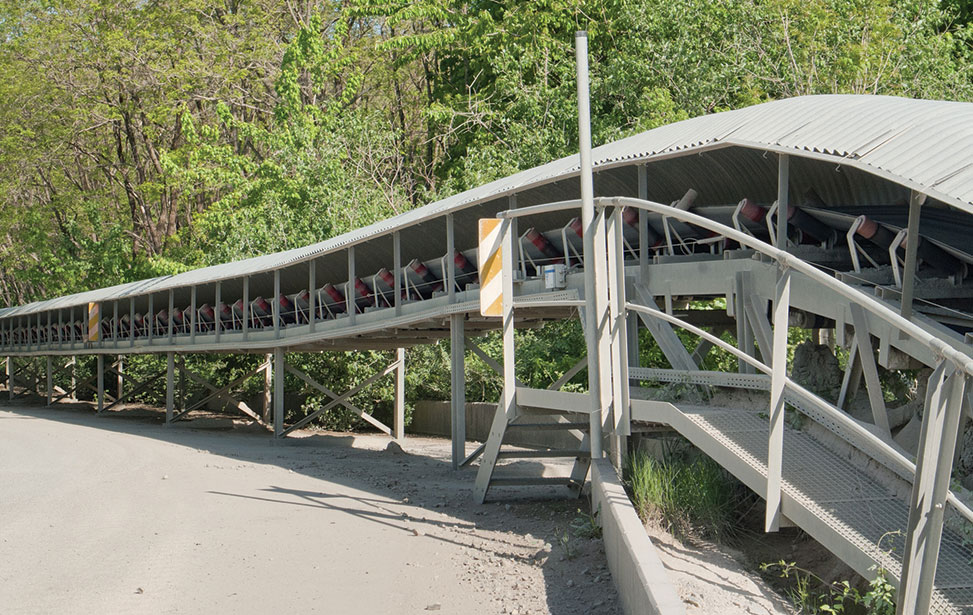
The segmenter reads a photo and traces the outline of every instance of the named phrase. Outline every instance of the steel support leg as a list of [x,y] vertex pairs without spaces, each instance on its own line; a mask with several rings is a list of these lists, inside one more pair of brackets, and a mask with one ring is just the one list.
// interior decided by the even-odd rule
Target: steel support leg
[[12,402],[15,396],[14,391],[14,382],[15,366],[13,357],[8,356],[6,361],[7,381],[9,398]]
[[118,355],[117,360],[117,392],[116,399],[120,399],[123,397],[124,381],[124,359],[123,355]]
[[[497,408],[477,475],[474,490],[474,500],[478,503],[484,502],[507,425],[517,416],[518,411],[517,407],[515,365],[513,290],[513,268],[514,238],[510,220],[503,220],[502,266],[502,288],[503,390],[500,404]],[[600,436],[601,422],[600,413],[594,413],[592,417],[592,427],[597,422],[597,428]],[[596,446],[592,441],[592,456]],[[599,436],[598,456],[601,455]]]
[[282,348],[275,348],[273,354],[273,420],[275,437],[282,437],[284,428],[284,352]]
[[965,384],[965,375],[943,361],[937,366],[929,380],[920,438],[915,481],[913,486],[902,571],[897,599],[897,614],[929,613],[943,529],[944,514],[956,439],[955,435],[960,421]]
[[405,435],[405,348],[396,348],[396,355],[395,384],[394,417],[393,422],[394,438],[398,440],[404,439]]
[[46,394],[47,400],[46,405],[50,407],[53,403],[53,378],[52,357],[48,355],[46,358]]
[[465,315],[460,314],[451,316],[450,322],[451,344],[451,426],[452,452],[452,466],[454,470],[459,468],[466,457],[466,401],[465,378]]
[[784,270],[777,284],[774,307],[773,340],[773,355],[771,381],[770,422],[768,449],[765,531],[770,532],[779,530],[781,518],[781,494],[785,405],[784,401],[787,361],[787,341],[790,295],[790,270]]
[[626,439],[630,434],[629,381],[629,362],[625,283],[625,275],[622,208],[616,207],[611,218],[608,236],[608,281],[610,288],[609,333],[611,337],[611,367],[613,431],[611,443],[612,461],[616,468],[621,469],[623,458],[627,454]]
[[167,369],[166,392],[166,424],[170,424],[173,419],[175,400],[175,352],[167,352]]
[[265,362],[267,366],[264,371],[263,393],[261,400],[261,409],[262,419],[264,423],[269,423],[271,414],[272,381],[273,371],[273,353],[265,354]]
[[105,392],[104,385],[104,355],[100,354],[96,355],[97,401],[97,412],[99,413],[103,411],[104,407],[104,396]]

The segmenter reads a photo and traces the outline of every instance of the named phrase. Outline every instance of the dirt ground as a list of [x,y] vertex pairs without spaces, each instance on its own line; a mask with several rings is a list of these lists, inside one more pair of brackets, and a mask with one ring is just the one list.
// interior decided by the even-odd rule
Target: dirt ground
[[388,437],[314,433],[276,444],[266,433],[247,429],[222,430],[228,420],[195,421],[165,428],[154,414],[130,410],[96,418],[89,410],[59,406],[52,409],[0,405],[0,603],[3,613],[413,613],[560,614],[620,612],[600,540],[577,537],[569,529],[586,502],[553,491],[548,499],[505,499],[500,503],[473,505],[471,495],[475,467],[454,473],[448,462],[449,444],[443,439],[406,438],[403,452],[388,450]]

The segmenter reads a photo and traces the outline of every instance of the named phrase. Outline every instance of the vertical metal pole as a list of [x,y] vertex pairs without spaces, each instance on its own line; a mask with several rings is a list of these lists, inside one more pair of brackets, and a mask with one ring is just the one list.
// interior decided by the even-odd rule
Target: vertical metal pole
[[777,247],[783,251],[787,251],[787,235],[789,204],[789,156],[786,154],[779,154],[778,182],[778,195],[777,199],[778,203],[777,216],[778,220],[777,233]]
[[943,361],[937,367],[929,379],[919,443],[916,471],[911,500],[901,578],[897,600],[897,614],[929,613],[943,529],[943,522],[957,432],[960,423],[966,376]]
[[166,392],[166,424],[172,423],[175,401],[175,352],[167,352],[167,369]]
[[[747,317],[746,304],[749,298],[749,292],[745,289],[744,278],[740,275],[736,275],[734,282],[734,310],[736,329],[737,345],[739,350],[747,355],[754,356],[754,329]],[[738,372],[751,374],[756,373],[756,369],[744,360],[738,358]]]
[[347,249],[348,265],[348,284],[346,294],[346,310],[350,316],[350,324],[354,325],[356,320],[357,304],[355,283],[356,271],[356,265],[355,246],[351,246]]
[[57,347],[60,351],[63,347],[63,339],[64,335],[63,331],[64,327],[63,318],[63,310],[58,308],[58,342]]
[[14,384],[15,368],[14,359],[12,356],[8,356],[6,360],[6,369],[9,400],[13,400],[15,396],[14,393]]
[[621,469],[623,459],[626,454],[626,436],[630,435],[629,380],[628,363],[628,341],[626,313],[625,269],[622,207],[616,207],[611,217],[611,231],[609,235],[609,279],[611,295],[610,310],[612,406],[614,420],[611,452],[612,461],[616,468]]
[[780,513],[785,402],[784,396],[787,362],[787,345],[790,287],[791,274],[789,269],[785,269],[778,281],[775,294],[772,350],[771,396],[770,405],[770,426],[768,448],[765,531],[769,532],[778,530],[780,525]]
[[317,260],[315,259],[310,261],[309,266],[309,305],[308,309],[309,329],[311,333],[315,332],[316,325],[317,303],[316,280],[317,276]]
[[627,316],[628,320],[627,327],[628,365],[631,367],[641,368],[639,348],[639,334],[640,320],[637,313],[629,313]]
[[273,417],[275,437],[281,438],[284,428],[284,353],[283,349],[278,347],[274,349],[273,356],[273,366],[274,372],[273,383],[274,387],[273,400],[274,411],[273,412]]
[[[647,282],[649,260],[648,229],[648,212],[639,208],[639,253],[640,275],[643,283]],[[637,167],[638,179],[638,198],[644,200],[648,200],[648,188],[647,165],[643,164]]]
[[49,354],[46,358],[46,385],[47,400],[46,405],[50,407],[53,403],[53,381],[52,358]]
[[113,317],[111,329],[112,329],[112,333],[113,347],[118,349],[119,343],[119,332],[120,326],[118,312],[118,300],[113,301]]
[[222,324],[222,319],[220,306],[222,302],[222,284],[219,280],[215,286],[214,324],[215,340],[218,344],[221,336]]
[[124,359],[123,355],[117,355],[117,361],[116,388],[117,392],[116,399],[120,399],[123,395],[124,377]]
[[921,209],[927,196],[914,190],[910,194],[905,265],[903,276],[900,312],[904,318],[911,319],[913,305],[914,285],[917,266],[917,253],[920,237],[919,228]]
[[394,280],[394,302],[396,316],[400,315],[401,309],[401,302],[403,277],[401,258],[401,241],[399,231],[393,232],[393,258]]
[[76,355],[72,355],[71,360],[71,399],[77,402],[77,393],[76,389],[77,385],[76,380],[76,367],[77,359]]
[[396,355],[397,366],[395,372],[395,382],[394,421],[393,430],[395,439],[399,440],[404,439],[405,435],[405,359],[405,348],[396,348]]
[[134,297],[130,298],[129,315],[130,316],[129,327],[130,347],[133,347],[135,344],[136,330],[135,313],[135,306]]
[[451,304],[455,302],[456,279],[455,270],[455,261],[454,257],[455,247],[454,219],[452,214],[446,214],[446,232],[447,254],[445,261],[445,271],[443,272],[446,282],[448,291],[448,302]]
[[452,450],[452,466],[455,471],[465,459],[466,453],[466,406],[465,373],[465,316],[461,314],[455,314],[450,317],[451,396],[451,428]]
[[168,307],[167,330],[168,342],[171,346],[173,342],[174,326],[174,291],[170,288],[168,296]]
[[243,341],[247,341],[249,336],[250,314],[250,296],[249,287],[250,277],[246,276],[243,281],[242,320],[243,318]]
[[269,422],[271,415],[272,385],[273,381],[274,353],[266,353],[265,358],[266,367],[264,370],[264,384],[262,402],[262,418],[265,423]]
[[274,334],[276,338],[280,338],[280,270],[276,269],[274,272],[274,294],[272,306],[272,313]]
[[154,335],[155,324],[154,303],[154,294],[149,294],[148,299],[148,305],[146,317],[148,321],[147,336],[149,345],[151,346]]
[[97,385],[97,413],[103,412],[104,406],[104,355],[99,353],[96,357]]
[[52,334],[52,324],[53,315],[51,311],[47,311],[47,326],[45,334],[46,343],[48,348],[51,348],[54,344],[54,338]]
[[195,344],[197,317],[197,287],[193,285],[190,291],[191,295],[190,302],[190,318],[189,322],[190,330],[190,343]]
[[[587,40],[587,32],[576,32],[577,87],[579,122],[580,191],[582,200],[582,211],[585,306],[585,328],[588,363],[589,394],[593,405],[590,423],[591,458],[596,459],[602,457],[602,413],[600,384],[599,351],[597,339],[599,325],[598,320],[595,273],[596,268],[595,245],[595,213],[593,199],[593,179],[591,150]],[[513,403],[505,398],[509,412]],[[511,239],[509,255],[513,255],[513,243]],[[504,329],[506,333],[506,316]]]

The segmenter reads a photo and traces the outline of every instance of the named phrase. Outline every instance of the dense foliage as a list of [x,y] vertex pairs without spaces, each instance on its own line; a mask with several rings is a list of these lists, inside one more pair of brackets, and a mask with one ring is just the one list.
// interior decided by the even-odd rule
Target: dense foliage
[[[957,0],[448,0],[1,0],[0,5],[0,157],[0,300],[9,305],[307,244],[576,150],[573,37],[578,28],[590,31],[594,136],[597,144],[678,119],[806,93],[860,92],[968,100],[973,96],[970,2]],[[550,381],[570,366],[582,345],[575,329],[524,333],[536,343],[527,377]],[[444,395],[443,347],[413,351],[417,395]],[[470,395],[490,399],[496,395],[496,381],[474,360]],[[348,379],[362,370],[351,363],[378,359],[329,358]]]

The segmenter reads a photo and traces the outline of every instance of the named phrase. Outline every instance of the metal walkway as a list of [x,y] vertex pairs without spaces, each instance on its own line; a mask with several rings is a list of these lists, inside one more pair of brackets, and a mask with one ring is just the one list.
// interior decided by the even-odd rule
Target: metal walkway
[[[876,565],[886,571],[893,580],[900,577],[910,506],[860,466],[837,454],[812,436],[786,427],[782,479],[782,510],[785,516],[865,577],[874,577]],[[756,412],[684,405],[674,406],[662,416],[656,404],[654,410],[645,414],[665,421],[759,494],[765,496],[769,431],[766,419]],[[947,528],[943,534],[931,611],[941,613],[973,613],[973,544],[965,543],[962,537]],[[638,410],[633,410],[633,419],[639,418]]]

